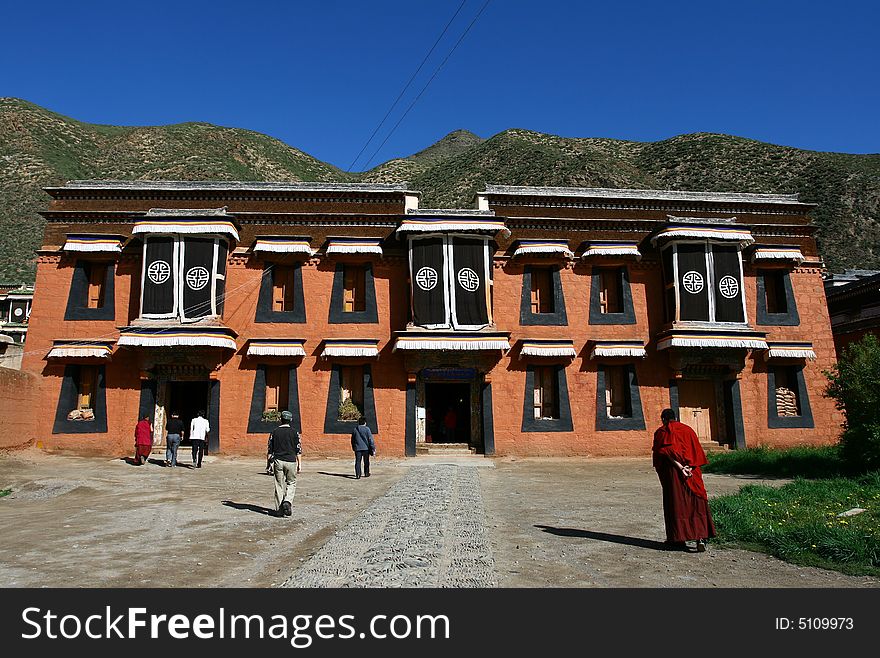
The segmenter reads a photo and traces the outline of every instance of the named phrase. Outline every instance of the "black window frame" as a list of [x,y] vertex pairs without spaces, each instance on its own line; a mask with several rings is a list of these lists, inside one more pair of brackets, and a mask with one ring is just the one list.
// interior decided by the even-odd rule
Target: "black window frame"
[[[757,294],[756,317],[756,324],[766,326],[799,326],[800,322],[789,270],[780,268],[763,268],[756,271],[756,290]],[[787,311],[783,313],[769,313],[766,301],[766,282],[765,277],[770,273],[777,275],[781,272],[783,276],[783,286]]]
[[[566,372],[566,366],[558,364],[528,364],[526,370],[521,431],[525,433],[532,432],[573,432],[573,422],[567,384]],[[553,419],[534,419],[535,367],[551,367],[556,369],[557,385],[557,398],[559,409],[559,418]]]
[[[56,411],[52,434],[104,434],[108,433],[107,420],[106,395],[106,369],[104,365],[80,364],[65,364],[64,371]],[[80,370],[83,366],[96,367],[95,401],[92,407],[95,416],[93,420],[87,421],[67,420],[67,414],[78,405]]]
[[[249,413],[247,429],[247,434],[265,434],[275,429],[281,423],[261,420],[265,408],[266,390],[266,367],[276,367],[276,364],[266,363],[259,363],[255,371],[254,382]],[[298,383],[297,366],[293,364],[277,364],[278,367],[288,366],[288,392],[287,409],[293,417],[290,423],[291,428],[297,431],[301,431],[301,419],[298,390]]]
[[[64,317],[64,321],[103,320],[115,320],[115,261],[95,259],[76,259]],[[88,308],[89,278],[87,269],[94,262],[106,267],[104,286],[104,304],[98,308]]]
[[[280,263],[265,260],[254,323],[276,323],[301,324],[306,322],[306,311],[303,291],[302,276],[302,262]],[[276,265],[293,268],[293,309],[289,311],[274,311],[273,306],[273,277],[271,271]]]
[[[561,278],[561,266],[549,266],[525,265],[522,277],[522,286],[520,316],[520,326],[568,326],[565,301]],[[550,269],[554,309],[553,313],[533,313],[531,309],[531,277],[535,268]]]
[[339,405],[341,401],[341,368],[350,366],[363,367],[363,414],[366,419],[366,423],[374,435],[379,434],[377,421],[371,368],[370,364],[354,363],[350,364],[342,363],[334,363],[331,367],[331,371],[324,422],[324,433],[350,435],[357,423],[356,421],[343,421],[338,419]]
[[[768,383],[768,428],[772,429],[795,428],[814,428],[815,426],[803,371],[804,365],[776,364],[771,363],[768,367],[767,379]],[[800,416],[778,416],[776,389],[777,370],[786,369],[793,373],[796,381],[796,392],[800,409]]]
[[[612,265],[608,266],[594,265],[591,272],[591,285],[588,324],[593,325],[624,325],[635,324],[636,320],[629,276],[629,267],[625,265]],[[601,300],[600,295],[602,282],[601,277],[602,272],[617,269],[620,277],[622,312],[618,313],[602,313],[601,308]]]
[[[338,262],[335,267],[328,318],[328,324],[378,324],[378,316],[373,267],[371,262]],[[344,283],[346,266],[364,267],[364,311],[344,312]]]
[[[630,363],[616,364],[609,363],[597,365],[596,427],[597,431],[633,431],[646,429],[635,364]],[[631,411],[631,417],[613,418],[607,415],[606,404],[606,390],[605,367],[620,367],[625,368],[628,380]]]

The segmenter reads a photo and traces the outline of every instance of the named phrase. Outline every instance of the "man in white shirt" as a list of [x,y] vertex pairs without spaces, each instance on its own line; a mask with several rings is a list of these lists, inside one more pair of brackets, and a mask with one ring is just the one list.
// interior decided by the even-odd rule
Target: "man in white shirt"
[[204,417],[205,412],[200,410],[197,416],[191,421],[190,436],[192,447],[192,455],[193,463],[196,468],[201,468],[203,455],[205,450],[207,435],[210,430],[209,422]]

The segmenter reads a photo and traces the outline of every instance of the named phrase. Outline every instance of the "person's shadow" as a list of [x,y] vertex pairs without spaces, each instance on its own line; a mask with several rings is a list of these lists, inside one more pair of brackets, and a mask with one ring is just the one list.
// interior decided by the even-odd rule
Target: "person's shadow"
[[646,539],[594,531],[569,528],[560,528],[542,525],[533,526],[547,533],[564,537],[573,537],[597,540],[656,550],[665,551],[671,550],[670,546],[662,542]]
[[356,476],[352,474],[334,473],[319,471],[318,474],[329,476],[340,477],[350,479],[355,479]]
[[239,503],[227,500],[222,501],[223,505],[234,509],[250,511],[272,516],[277,516],[276,510],[252,504],[244,503]]

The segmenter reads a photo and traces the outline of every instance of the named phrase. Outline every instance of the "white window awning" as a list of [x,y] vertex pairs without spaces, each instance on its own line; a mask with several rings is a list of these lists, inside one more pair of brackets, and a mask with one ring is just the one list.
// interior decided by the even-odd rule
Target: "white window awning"
[[510,234],[503,221],[490,216],[443,216],[439,217],[408,217],[402,221],[395,233],[400,234],[456,232],[468,232],[483,233],[495,235],[500,232],[506,236]]
[[435,334],[431,332],[425,332],[421,334],[397,337],[393,350],[430,350],[453,351],[491,351],[498,350],[505,351],[511,349],[506,336],[495,334],[481,334],[477,333],[473,335],[458,334],[452,335]]
[[122,249],[123,236],[98,234],[68,234],[62,250],[66,252],[111,253],[113,254],[120,253]]
[[110,359],[113,349],[114,341],[92,340],[55,340],[51,349],[45,358],[52,359],[64,358],[66,359],[89,358],[95,358]]
[[816,360],[816,357],[812,343],[808,342],[792,342],[788,343],[772,342],[768,342],[768,348],[765,354],[765,361],[774,358],[786,358]]
[[324,342],[324,348],[321,355],[323,358],[334,357],[378,357],[379,352],[378,345],[378,339],[326,339]]
[[738,243],[741,248],[753,243],[754,239],[751,233],[743,227],[727,224],[671,223],[650,239],[653,245],[661,241],[692,238],[699,239],[705,239]]
[[270,356],[301,357],[305,357],[304,343],[305,339],[251,339],[248,345],[246,356]]
[[554,240],[524,239],[518,241],[513,257],[529,255],[552,256],[559,256],[565,258],[573,258],[573,252],[569,249],[567,240]]
[[638,243],[634,241],[591,241],[586,243],[586,247],[581,257],[583,259],[587,259],[597,257],[633,257],[640,261],[641,254],[638,248]]
[[345,254],[359,254],[382,255],[383,252],[381,244],[384,238],[356,237],[334,237],[327,240],[326,255]]
[[133,235],[140,235],[154,233],[206,234],[219,234],[231,236],[234,240],[239,241],[238,231],[232,216],[226,213],[226,207],[218,209],[174,209],[154,208],[149,210],[143,219],[134,223]]
[[762,247],[756,247],[752,256],[752,262],[758,263],[772,261],[792,261],[796,263],[802,263],[806,258],[798,248],[780,246],[774,247],[760,246]]
[[646,350],[643,341],[596,341],[591,353],[590,359],[606,357],[631,357],[642,358],[646,356]]
[[672,332],[663,336],[658,340],[657,349],[662,350],[670,348],[728,348],[762,350],[768,349],[767,343],[764,334],[748,332],[725,332],[720,330],[716,332],[710,331],[694,331]]
[[255,241],[253,248],[253,252],[302,254],[308,256],[312,256],[314,252],[310,245],[310,239],[307,237],[289,236],[258,236]]
[[528,357],[566,357],[575,358],[576,352],[572,340],[566,339],[549,340],[537,339],[523,339],[519,354],[519,358]]
[[118,341],[118,346],[135,347],[153,347],[158,348],[183,346],[202,347],[217,347],[236,350],[236,343],[231,330],[224,328],[211,329],[194,327],[192,330],[179,327],[139,328],[130,330],[124,330],[121,334]]

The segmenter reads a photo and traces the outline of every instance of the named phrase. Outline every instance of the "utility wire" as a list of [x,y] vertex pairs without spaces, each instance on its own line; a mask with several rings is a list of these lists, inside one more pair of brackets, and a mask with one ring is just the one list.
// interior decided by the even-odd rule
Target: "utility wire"
[[369,165],[384,146],[400,124],[424,93],[442,68],[450,58],[460,44],[486,8],[491,0],[486,1],[443,61],[437,67],[431,77],[394,126],[386,137],[367,162],[365,168],[368,169]]
[[425,64],[432,53],[468,0],[463,0],[458,8],[446,25],[418,67],[404,87],[383,118],[376,127],[362,148],[346,171],[350,172],[360,157],[367,148],[399,102]]

